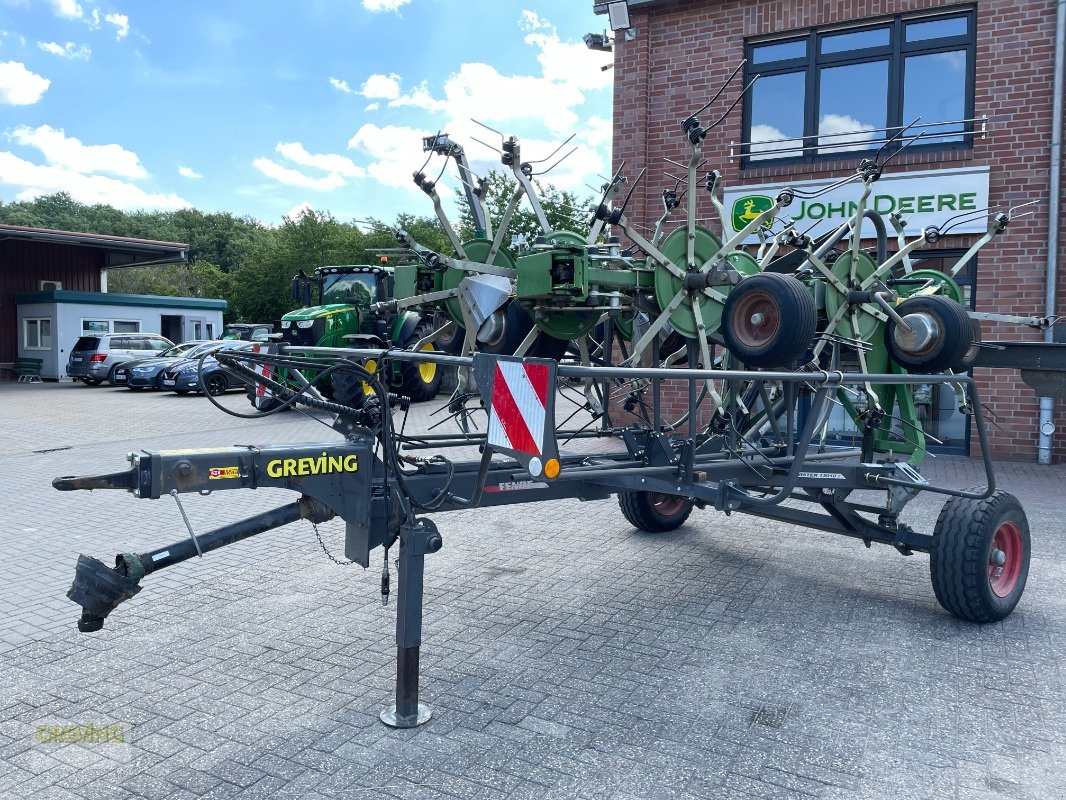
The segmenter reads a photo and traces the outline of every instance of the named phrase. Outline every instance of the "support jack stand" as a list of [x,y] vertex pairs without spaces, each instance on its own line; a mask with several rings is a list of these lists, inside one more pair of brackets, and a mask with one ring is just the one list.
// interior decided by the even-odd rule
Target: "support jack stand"
[[396,633],[397,649],[397,665],[395,703],[381,712],[379,718],[385,725],[395,728],[413,728],[424,724],[430,720],[433,710],[427,705],[419,702],[419,651],[421,642],[424,574],[424,555],[438,551],[442,546],[442,539],[435,525],[429,519],[420,519],[413,525],[401,525],[398,579],[398,591]]

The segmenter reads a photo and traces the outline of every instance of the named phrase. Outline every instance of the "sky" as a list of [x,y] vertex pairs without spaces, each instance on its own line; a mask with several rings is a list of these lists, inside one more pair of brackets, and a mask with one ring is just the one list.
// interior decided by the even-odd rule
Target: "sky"
[[[500,165],[497,154],[471,137],[499,148],[500,135],[474,124],[473,119],[521,140],[523,161],[545,158],[572,133],[578,150],[544,179],[585,195],[610,168],[612,70],[602,70],[612,56],[586,49],[581,35],[604,30],[605,18],[592,14],[592,0],[304,0],[300,3],[228,0],[137,3],[127,0],[0,0],[0,200],[11,202],[64,190],[83,203],[106,203],[126,210],[195,208],[252,216],[272,225],[309,207],[344,220],[373,218],[391,220],[397,213],[432,214],[431,202],[413,183],[410,175],[424,163],[420,138],[443,130],[464,146],[478,174]],[[451,166],[440,186],[448,210],[461,187]],[[444,164],[436,158],[427,172]]]

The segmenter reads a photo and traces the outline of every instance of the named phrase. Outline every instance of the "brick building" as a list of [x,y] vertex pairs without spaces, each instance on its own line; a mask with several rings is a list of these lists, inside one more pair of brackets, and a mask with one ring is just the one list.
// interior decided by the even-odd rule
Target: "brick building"
[[[1033,214],[1017,220],[979,252],[975,262],[958,276],[970,303],[979,311],[1044,316],[1047,285],[1053,91],[1056,61],[1056,0],[979,0],[975,3],[919,0],[629,0],[633,36],[618,35],[614,47],[614,160],[631,178],[644,166],[650,177],[638,187],[626,214],[644,230],[651,230],[661,209],[663,157],[686,163],[691,151],[680,126],[683,119],[709,99],[744,58],[744,82],[760,77],[745,99],[704,141],[708,165],[723,172],[727,201],[759,189],[805,182],[827,184],[853,171],[858,161],[919,115],[923,138],[896,155],[881,182],[898,188],[911,236],[925,224],[952,216],[958,208],[1008,207],[1035,200]],[[992,445],[996,456],[1031,460],[1037,457],[1040,401],[1014,370],[976,370],[983,398],[992,419]],[[976,240],[987,221],[979,214],[974,225],[963,225],[922,253],[921,267],[950,264]],[[930,398],[932,426],[948,432],[948,450],[970,451],[969,420],[958,416],[947,398]],[[984,322],[985,340],[1042,340],[1043,334],[1028,327]],[[1066,459],[1066,402],[1059,400],[1054,411],[1053,459]],[[831,202],[785,210],[816,222],[835,211]],[[717,118],[740,89],[739,79],[702,118],[705,125]],[[1066,242],[1066,204],[1059,209],[1058,255]],[[1066,271],[1058,271],[1056,296],[1061,314]],[[715,219],[706,194],[701,192],[701,217]]]

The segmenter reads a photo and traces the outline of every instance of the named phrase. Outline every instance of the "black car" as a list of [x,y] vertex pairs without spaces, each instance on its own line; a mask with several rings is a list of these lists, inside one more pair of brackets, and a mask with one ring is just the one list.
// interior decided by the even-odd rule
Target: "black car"
[[[205,358],[187,359],[164,369],[161,375],[160,384],[161,389],[175,392],[182,395],[202,391],[199,372],[202,360],[202,373],[203,385],[211,395],[220,395],[231,389],[245,389],[249,383],[245,379],[223,366],[212,355]],[[236,340],[223,342],[222,349],[231,350],[246,350],[252,347],[252,343]]]
[[182,343],[160,353],[157,357],[136,361],[129,361],[118,364],[113,370],[116,385],[124,385],[131,390],[154,389],[159,388],[158,382],[163,369],[187,358],[197,357],[211,348],[221,346],[221,342],[206,340]]

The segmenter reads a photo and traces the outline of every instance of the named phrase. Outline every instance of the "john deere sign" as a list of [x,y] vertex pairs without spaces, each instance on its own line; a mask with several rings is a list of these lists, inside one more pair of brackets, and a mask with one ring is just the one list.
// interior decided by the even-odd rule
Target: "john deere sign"
[[[906,233],[914,236],[922,227],[943,223],[961,212],[971,212],[988,207],[989,167],[953,169],[886,174],[874,184],[866,207],[883,216],[898,212],[907,222]],[[809,230],[815,236],[837,227],[853,213],[862,191],[861,183],[854,182],[812,199],[797,198],[777,216],[782,220],[795,219],[799,230]],[[764,184],[726,189],[725,204],[734,232],[740,231],[762,211],[769,207],[780,191],[787,186],[811,192],[837,180],[798,181],[787,184]],[[987,227],[986,216],[978,214],[952,229],[953,233],[983,233]],[[873,225],[867,221],[861,230],[864,238],[876,236]],[[891,226],[888,235],[894,236]]]

